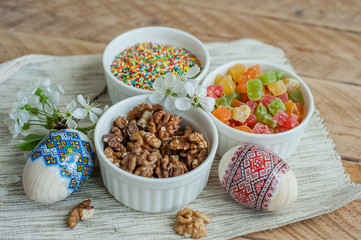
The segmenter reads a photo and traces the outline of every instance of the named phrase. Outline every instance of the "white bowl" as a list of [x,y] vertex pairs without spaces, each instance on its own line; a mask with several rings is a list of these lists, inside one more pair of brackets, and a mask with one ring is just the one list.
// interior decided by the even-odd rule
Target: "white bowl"
[[107,46],[103,55],[103,64],[108,90],[112,102],[115,103],[121,100],[132,96],[151,93],[151,90],[137,88],[124,83],[115,77],[110,70],[111,65],[115,57],[122,51],[129,47],[133,46],[138,43],[149,42],[153,42],[183,48],[189,51],[196,56],[201,63],[202,67],[202,72],[194,79],[199,82],[204,78],[209,67],[210,59],[208,51],[204,44],[198,39],[189,33],[176,29],[164,27],[145,27],[136,29],[123,33],[112,40]]
[[195,130],[203,134],[208,143],[208,157],[202,164],[195,169],[185,174],[175,177],[164,179],[146,178],[129,173],[115,166],[104,154],[104,145],[101,139],[103,135],[109,133],[112,125],[117,116],[127,116],[127,113],[135,106],[142,103],[147,103],[152,104],[148,99],[150,95],[139,95],[124,100],[117,103],[107,110],[99,120],[95,129],[94,141],[97,154],[99,160],[101,175],[104,183],[110,193],[119,201],[125,205],[136,210],[147,212],[161,212],[175,210],[183,207],[196,198],[201,192],[207,183],[212,163],[213,162],[218,144],[218,136],[216,127],[208,115],[201,109],[190,110],[182,112],[178,111],[171,111],[176,115],[182,115],[183,119],[182,126],[189,125]]
[[219,135],[219,145],[216,153],[221,156],[231,148],[237,145],[250,143],[262,145],[270,149],[284,159],[288,157],[293,153],[294,153],[302,137],[304,131],[311,117],[314,110],[314,101],[310,90],[302,79],[297,75],[295,73],[280,66],[266,61],[258,60],[239,60],[222,65],[207,75],[201,85],[208,86],[214,84],[215,79],[217,74],[225,74],[229,68],[237,63],[245,64],[246,69],[254,65],[259,64],[262,73],[272,70],[276,72],[285,72],[284,76],[296,79],[300,82],[300,89],[302,92],[304,99],[304,108],[306,115],[303,121],[296,127],[290,130],[281,133],[271,134],[256,134],[240,131],[228,126],[220,121],[210,113],[208,113],[216,125]]

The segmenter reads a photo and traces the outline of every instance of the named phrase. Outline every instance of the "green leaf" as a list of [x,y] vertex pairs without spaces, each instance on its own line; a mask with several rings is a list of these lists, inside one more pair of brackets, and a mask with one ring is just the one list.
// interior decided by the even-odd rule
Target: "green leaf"
[[41,140],[42,139],[38,139],[38,140],[31,141],[27,141],[19,144],[16,144],[16,147],[20,148],[20,149],[25,151],[29,151],[33,150],[36,146]]
[[29,151],[33,150],[36,146],[36,145],[45,137],[34,134],[29,134],[23,139],[26,140],[22,143],[16,145],[16,147],[20,148],[20,149],[25,151]]
[[28,142],[31,141],[37,140],[41,140],[45,137],[43,136],[42,136],[34,134],[30,134],[28,135],[23,139]]

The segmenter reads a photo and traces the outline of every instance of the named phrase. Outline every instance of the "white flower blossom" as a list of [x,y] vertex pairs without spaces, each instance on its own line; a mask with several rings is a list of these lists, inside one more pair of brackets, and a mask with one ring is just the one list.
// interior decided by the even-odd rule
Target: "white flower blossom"
[[78,108],[73,112],[73,116],[78,119],[83,119],[89,115],[90,120],[94,125],[98,120],[98,116],[96,115],[101,115],[103,112],[103,110],[99,108],[97,108],[97,106],[95,102],[91,102],[89,96],[87,100],[86,101],[82,95],[78,95],[77,100],[78,98],[79,103],[84,107],[82,108]]
[[158,103],[164,100],[165,99],[164,105],[166,109],[170,110],[170,111],[175,109],[175,103],[176,97],[180,97],[178,96],[183,92],[184,88],[184,84],[182,81],[178,81],[175,77],[171,72],[169,72],[164,76],[164,80],[163,78],[158,78],[154,81],[153,85],[154,91],[150,96],[150,101],[154,103]]
[[206,111],[211,112],[214,108],[215,103],[215,99],[211,97],[207,97],[207,92],[206,87],[202,86],[203,85],[197,86],[197,81],[189,81],[185,83],[185,88],[187,95],[186,97],[182,97],[177,99],[175,102],[176,107],[180,110],[187,110],[191,108],[192,106],[197,107],[201,107]]
[[200,68],[196,65],[195,65],[189,69],[185,74],[177,78],[180,80],[186,82],[195,78],[200,71]]
[[63,112],[64,117],[66,120],[66,125],[71,129],[75,129],[77,128],[77,124],[73,118],[74,110],[76,106],[76,102],[73,100],[68,104],[66,105],[66,109],[64,114]]
[[57,104],[59,100],[60,94],[64,94],[64,90],[60,85],[56,85],[52,90],[51,86],[51,82],[50,79],[46,79],[45,81],[35,83],[35,87],[31,93],[31,95],[34,95],[34,97],[36,92],[39,88],[40,89],[42,90],[44,95],[48,98],[51,103],[55,105]]

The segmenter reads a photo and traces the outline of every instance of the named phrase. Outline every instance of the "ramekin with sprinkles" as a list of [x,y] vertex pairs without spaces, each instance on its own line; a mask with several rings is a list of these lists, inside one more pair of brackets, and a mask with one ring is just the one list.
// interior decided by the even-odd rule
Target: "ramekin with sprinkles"
[[202,67],[200,61],[195,56],[195,55],[183,48],[179,48],[168,45],[152,42],[145,42],[143,43],[139,43],[120,52],[114,59],[110,68],[111,73],[119,80],[128,85],[138,88],[152,90],[155,79],[159,77],[163,77],[167,72],[171,72],[176,76],[181,76],[187,72],[192,67],[196,65],[199,66],[202,72]]

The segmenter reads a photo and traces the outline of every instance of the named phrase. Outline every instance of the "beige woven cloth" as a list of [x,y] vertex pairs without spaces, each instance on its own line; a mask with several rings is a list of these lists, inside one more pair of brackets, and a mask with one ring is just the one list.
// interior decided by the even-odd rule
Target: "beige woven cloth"
[[[113,198],[104,186],[97,168],[92,176],[84,186],[65,200],[51,205],[44,205],[33,202],[25,195],[21,182],[5,185],[5,179],[14,174],[21,176],[25,161],[22,152],[13,146],[17,140],[12,140],[7,128],[0,122],[0,187],[6,187],[10,192],[7,196],[0,198],[0,238],[51,239],[184,239],[174,232],[173,227],[175,212],[156,214],[138,212],[124,206]],[[295,173],[299,186],[299,197],[289,208],[273,213],[265,213],[243,208],[232,200],[225,192],[219,182],[217,172],[219,156],[214,162],[208,184],[198,198],[187,206],[193,209],[197,209],[211,215],[212,223],[208,224],[209,234],[205,239],[225,239],[267,229],[271,229],[326,213],[334,210],[361,196],[361,186],[352,183],[345,172],[319,113],[315,111],[298,149],[287,161]],[[49,78],[54,82],[61,84],[66,92],[64,103],[76,98],[76,94],[93,97],[99,94],[106,87],[101,61],[101,55],[62,57],[31,55],[0,65],[0,119],[7,116],[8,109],[15,98],[18,90],[26,88],[32,82]],[[244,39],[228,43],[211,43],[207,44],[211,57],[211,69],[223,63],[243,58],[264,59],[291,68],[282,50],[253,40]],[[97,213],[92,219],[80,223],[73,231],[66,226],[66,219],[69,211],[77,204],[86,199],[91,199]],[[106,93],[99,98],[99,103],[104,104],[111,103]]]

